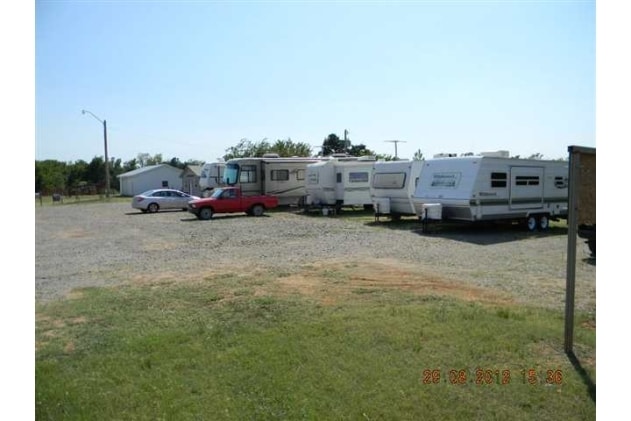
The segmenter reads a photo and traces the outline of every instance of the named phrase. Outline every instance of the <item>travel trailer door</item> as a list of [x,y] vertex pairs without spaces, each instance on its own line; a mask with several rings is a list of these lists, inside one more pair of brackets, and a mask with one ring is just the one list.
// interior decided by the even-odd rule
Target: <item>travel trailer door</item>
[[543,199],[544,167],[533,167],[515,166],[510,168],[510,175],[511,181],[510,190],[509,205],[510,209],[535,209],[543,207]]

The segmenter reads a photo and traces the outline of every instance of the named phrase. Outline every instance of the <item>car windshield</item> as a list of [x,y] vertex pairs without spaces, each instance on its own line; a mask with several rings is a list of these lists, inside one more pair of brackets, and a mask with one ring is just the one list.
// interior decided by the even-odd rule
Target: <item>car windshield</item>
[[210,197],[215,198],[220,198],[222,194],[225,191],[222,189],[216,189],[214,191]]

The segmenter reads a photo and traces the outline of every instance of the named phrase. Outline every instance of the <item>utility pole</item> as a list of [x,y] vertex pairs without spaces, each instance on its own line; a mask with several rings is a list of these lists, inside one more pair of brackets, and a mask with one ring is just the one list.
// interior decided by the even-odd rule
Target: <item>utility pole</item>
[[397,147],[398,143],[406,143],[405,141],[395,140],[387,140],[384,142],[388,142],[396,144],[395,145],[395,155],[394,159],[397,160],[398,158],[398,154]]
[[109,165],[110,165],[108,156],[107,135],[107,127],[106,120],[103,120],[104,138],[104,144],[105,162],[105,166],[106,188],[106,198],[108,198],[109,200],[110,194],[110,176]]
[[82,115],[88,113],[103,125],[104,137],[104,142],[105,164],[105,171],[106,185],[105,190],[106,196],[109,200],[110,194],[110,180],[109,163],[107,141],[107,129],[106,120],[102,120],[95,115],[91,112],[87,110],[82,110]]

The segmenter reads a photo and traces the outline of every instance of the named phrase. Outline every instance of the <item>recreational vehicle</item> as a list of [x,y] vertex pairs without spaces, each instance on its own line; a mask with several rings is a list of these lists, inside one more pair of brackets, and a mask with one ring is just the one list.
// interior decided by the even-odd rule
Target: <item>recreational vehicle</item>
[[312,207],[334,207],[337,211],[346,206],[353,206],[372,207],[372,202],[370,196],[370,184],[372,168],[375,161],[374,157],[369,156],[365,157],[332,157],[324,161],[308,165],[306,179],[307,206]]
[[225,166],[225,162],[214,162],[210,163],[205,163],[202,167],[199,183],[200,188],[203,196],[208,196],[215,188],[223,185],[222,180]]
[[477,156],[440,158],[426,160],[423,165],[422,174],[413,199],[416,213],[422,220],[428,215],[427,211],[440,214],[430,219],[437,219],[468,221],[496,221],[503,220],[524,221],[529,231],[548,229],[550,219],[567,218],[568,200],[568,163],[563,161],[551,161],[509,158],[503,154],[481,154]]
[[388,215],[391,219],[398,220],[401,216],[408,215],[416,216],[414,204],[412,199],[420,178],[424,161],[413,161],[406,160],[402,161],[379,161],[374,163],[372,170],[372,179],[370,187],[370,195],[376,216]]
[[306,194],[305,187],[305,174],[307,165],[318,162],[319,158],[298,157],[282,158],[277,155],[266,155],[262,157],[238,158],[227,161],[224,171],[223,181],[226,185],[240,187],[243,195],[273,195],[278,197],[280,206],[293,205],[302,205]]

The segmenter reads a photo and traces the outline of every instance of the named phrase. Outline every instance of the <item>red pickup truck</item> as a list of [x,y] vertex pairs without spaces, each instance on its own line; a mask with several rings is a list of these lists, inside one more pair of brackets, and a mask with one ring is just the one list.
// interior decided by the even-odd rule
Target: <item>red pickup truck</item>
[[215,213],[235,213],[244,212],[251,216],[261,216],[266,209],[274,208],[278,206],[278,198],[275,196],[262,195],[250,196],[243,196],[239,188],[233,187],[216,188],[210,197],[193,200],[188,202],[188,211],[196,215],[198,219],[205,220],[211,219]]

